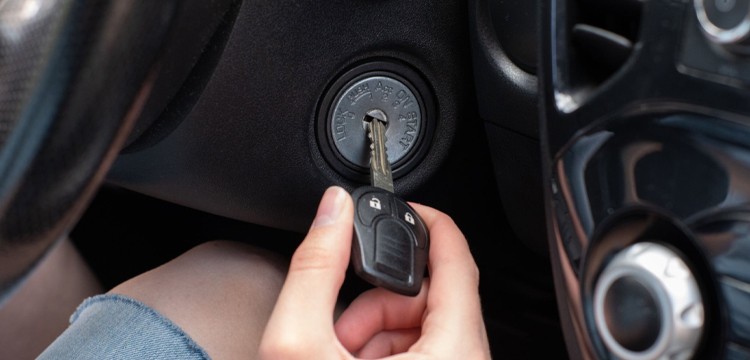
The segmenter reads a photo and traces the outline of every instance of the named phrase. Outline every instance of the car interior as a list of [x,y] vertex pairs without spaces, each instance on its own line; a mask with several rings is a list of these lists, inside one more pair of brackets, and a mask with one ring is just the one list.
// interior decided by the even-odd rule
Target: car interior
[[[207,0],[0,0],[0,304],[8,298],[56,241],[68,236],[106,289],[164,263],[199,244],[216,239],[238,240],[290,257],[310,226],[320,197],[328,186],[338,185],[351,192],[371,182],[366,120],[387,118],[384,137],[395,193],[402,199],[431,206],[451,216],[464,233],[481,274],[480,293],[492,357],[516,359],[750,359],[750,0],[335,0],[329,1]],[[340,298],[345,305],[371,286],[349,270]]]

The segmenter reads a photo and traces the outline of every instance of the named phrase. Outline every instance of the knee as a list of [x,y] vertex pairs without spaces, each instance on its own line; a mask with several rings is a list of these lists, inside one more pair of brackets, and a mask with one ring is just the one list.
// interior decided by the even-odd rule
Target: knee
[[203,296],[210,296],[216,294],[243,296],[248,295],[255,297],[260,293],[274,294],[278,292],[283,282],[286,273],[287,263],[276,254],[238,242],[218,240],[204,243],[195,247],[171,261],[157,268],[140,275],[113,288],[110,292],[147,298],[146,300],[157,301],[151,297],[171,297],[171,292],[194,292]]
[[165,265],[164,269],[167,276],[180,276],[187,275],[193,278],[196,285],[215,287],[223,292],[231,292],[240,295],[255,295],[259,292],[275,294],[279,291],[285,277],[288,265],[281,257],[274,253],[239,242],[218,240],[204,243],[195,247],[184,254]]
[[214,358],[219,359],[239,353],[253,353],[275,303],[286,275],[287,263],[277,255],[242,243],[227,241],[211,241],[198,246],[169,262],[159,267],[127,281],[109,292],[125,295],[140,301],[160,312],[183,329]]

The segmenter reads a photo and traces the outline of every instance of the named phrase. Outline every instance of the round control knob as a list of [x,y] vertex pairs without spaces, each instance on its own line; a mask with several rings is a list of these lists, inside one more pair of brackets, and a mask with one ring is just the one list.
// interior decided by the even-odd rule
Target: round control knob
[[746,52],[750,51],[750,10],[750,0],[694,0],[695,11],[701,27],[703,31],[712,42],[725,46],[731,50],[740,50],[740,52]]
[[656,243],[644,242],[632,245],[617,254],[605,268],[596,283],[593,302],[595,326],[606,348],[617,358],[627,360],[669,358],[690,358],[699,342],[704,324],[704,310],[700,291],[695,277],[679,254],[669,248]]

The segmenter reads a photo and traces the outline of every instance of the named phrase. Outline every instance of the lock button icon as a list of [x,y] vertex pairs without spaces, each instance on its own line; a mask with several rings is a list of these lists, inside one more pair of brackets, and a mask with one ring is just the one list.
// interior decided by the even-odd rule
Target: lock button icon
[[408,212],[406,212],[404,216],[405,221],[413,225],[415,225],[415,220],[412,214]]
[[373,196],[369,203],[370,207],[377,210],[381,210],[382,209],[381,202],[378,198],[374,197]]

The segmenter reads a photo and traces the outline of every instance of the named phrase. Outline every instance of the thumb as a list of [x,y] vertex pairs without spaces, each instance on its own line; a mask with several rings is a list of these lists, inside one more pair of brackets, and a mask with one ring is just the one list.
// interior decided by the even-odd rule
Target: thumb
[[344,279],[350,256],[353,221],[353,206],[351,198],[345,190],[339,187],[331,187],[325,193],[320,203],[316,217],[308,234],[293,255],[288,274],[264,334],[263,343],[287,355],[295,349],[306,349],[308,357],[310,350],[324,346],[332,346],[335,342],[335,334],[333,328],[333,314],[338,294]]

